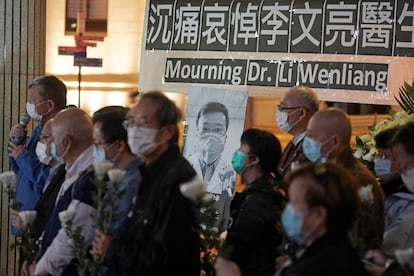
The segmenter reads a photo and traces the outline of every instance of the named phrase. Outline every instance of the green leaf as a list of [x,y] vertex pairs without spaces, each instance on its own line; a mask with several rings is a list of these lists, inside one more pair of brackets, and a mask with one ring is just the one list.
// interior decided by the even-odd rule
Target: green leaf
[[356,145],[359,147],[364,147],[365,145],[365,144],[359,136],[356,136]]
[[403,110],[410,114],[414,112],[414,79],[411,85],[407,82],[404,82],[403,87],[402,85],[399,89],[399,97],[394,97],[397,102]]

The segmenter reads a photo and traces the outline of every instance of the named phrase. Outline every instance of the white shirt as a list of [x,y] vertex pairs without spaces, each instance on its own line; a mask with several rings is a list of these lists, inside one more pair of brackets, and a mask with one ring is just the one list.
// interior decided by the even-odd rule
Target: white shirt
[[[49,274],[54,275],[60,275],[65,267],[67,266],[74,257],[73,247],[73,241],[68,236],[64,228],[61,228],[49,247],[47,249],[45,253],[38,262],[36,266],[35,275],[45,275]],[[97,213],[96,209],[91,206],[73,198],[67,209],[75,211],[75,215],[72,221],[72,226],[75,230],[78,226],[82,227],[82,235],[86,241],[86,246],[90,245],[94,236],[94,227],[93,227]],[[56,201],[56,203],[65,192],[79,177],[81,173],[94,163],[92,155],[93,151],[93,147],[91,146],[81,154],[71,166],[66,168],[67,170],[65,180],[62,185],[58,194]]]

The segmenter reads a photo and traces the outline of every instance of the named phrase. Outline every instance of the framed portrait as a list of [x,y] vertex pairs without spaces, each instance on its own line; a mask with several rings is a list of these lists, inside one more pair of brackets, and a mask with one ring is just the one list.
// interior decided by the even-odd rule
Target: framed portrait
[[234,151],[238,149],[240,145],[240,137],[243,131],[245,118],[248,95],[246,91],[241,91],[196,87],[189,89],[183,141],[183,155],[190,163],[198,174],[203,178],[206,192],[212,193],[216,210],[218,213],[217,226],[221,232],[226,229],[230,213],[230,204],[233,196],[236,174],[232,167],[231,162]]

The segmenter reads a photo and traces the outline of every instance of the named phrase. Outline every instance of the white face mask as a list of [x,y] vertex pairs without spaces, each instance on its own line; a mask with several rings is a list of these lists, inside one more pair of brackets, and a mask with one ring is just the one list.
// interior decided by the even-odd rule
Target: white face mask
[[402,180],[405,185],[410,192],[414,193],[414,168],[408,170],[402,174],[401,175]]
[[281,131],[286,132],[288,133],[292,128],[300,119],[293,124],[291,126],[288,122],[288,116],[296,112],[301,109],[298,109],[290,113],[285,112],[277,110],[276,115],[276,124],[277,126]]
[[42,143],[43,142],[38,141],[36,147],[35,152],[36,150],[36,154],[40,162],[46,165],[48,165],[52,159],[53,157],[46,154],[46,144]]
[[42,104],[47,101],[42,101],[44,102],[39,103],[36,105],[29,102],[26,103],[26,109],[27,113],[33,120],[37,121],[41,121],[43,117],[43,115],[38,114],[36,111],[36,106],[40,104]]
[[391,167],[392,161],[388,159],[380,158],[379,158],[374,161],[374,167],[375,173],[377,177],[382,178],[391,174]]
[[158,132],[158,129],[147,128],[134,126],[135,127],[128,127],[127,131],[128,135],[128,144],[132,152],[139,157],[144,157],[153,152],[157,148],[158,144],[153,141]]
[[225,141],[225,137],[221,135],[214,134],[210,134],[208,135],[204,135],[200,137],[199,143],[200,151],[203,162],[207,164],[211,164],[215,162],[220,156],[224,148]]

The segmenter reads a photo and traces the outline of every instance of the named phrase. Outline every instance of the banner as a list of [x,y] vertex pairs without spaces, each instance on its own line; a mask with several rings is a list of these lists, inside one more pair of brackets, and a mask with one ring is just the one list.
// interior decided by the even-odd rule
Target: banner
[[148,0],[145,20],[139,86],[142,91],[158,89],[165,91],[187,92],[190,86],[226,87],[226,89],[247,90],[251,96],[282,97],[287,88],[296,85],[306,85],[316,89],[320,100],[381,104],[396,104],[394,96],[405,80],[411,82],[414,77],[414,0],[377,1],[367,0],[327,0],[323,1],[287,0],[222,0],[186,1]]

